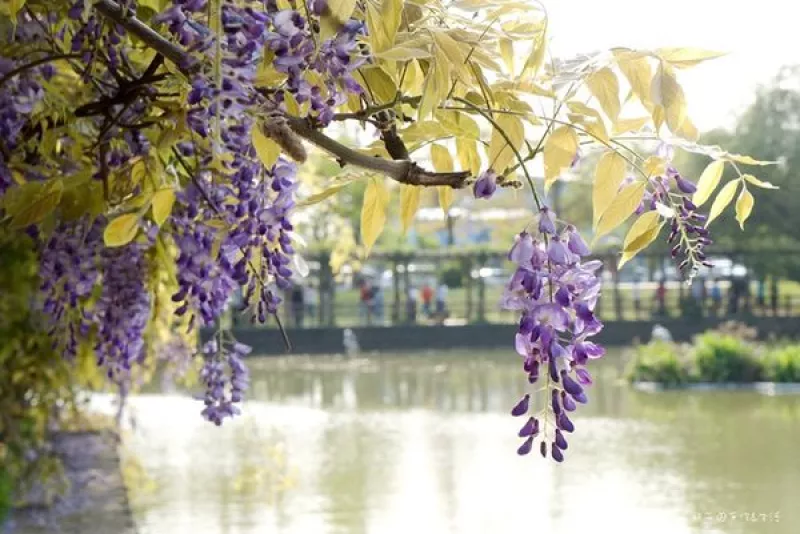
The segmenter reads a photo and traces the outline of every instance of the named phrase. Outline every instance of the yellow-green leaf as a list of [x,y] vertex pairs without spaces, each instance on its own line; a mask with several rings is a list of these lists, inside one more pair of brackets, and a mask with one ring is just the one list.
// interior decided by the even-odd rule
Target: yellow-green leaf
[[361,214],[361,235],[362,241],[368,253],[376,241],[383,229],[386,219],[386,208],[388,204],[389,196],[383,180],[371,177],[365,190]]
[[724,171],[724,161],[718,160],[713,161],[705,168],[697,182],[697,189],[693,196],[692,201],[698,207],[705,203],[717,187]]
[[721,52],[695,48],[662,48],[655,51],[657,55],[677,68],[685,68],[694,66],[703,61],[718,58],[727,55],[725,52]]
[[468,81],[472,75],[470,70],[466,62],[466,53],[453,38],[443,31],[433,31],[432,34],[437,50],[441,51],[450,63],[450,67],[458,74],[462,81]]
[[460,166],[462,170],[470,171],[473,175],[477,175],[480,171],[481,161],[477,146],[477,141],[471,139],[457,138],[456,141],[456,149]]
[[754,198],[747,188],[744,186],[739,196],[735,207],[736,211],[736,218],[739,223],[742,230],[744,229],[744,224],[751,214],[754,204]]
[[420,203],[420,195],[422,188],[418,186],[403,184],[401,188],[400,211],[402,230],[404,234],[408,231],[412,224]]
[[571,127],[563,126],[554,130],[546,140],[543,151],[544,155],[545,177],[545,191],[549,190],[549,188],[562,173],[566,169],[570,167],[578,150],[579,142],[577,135]]
[[139,225],[139,217],[135,214],[131,213],[118,216],[107,225],[104,234],[104,242],[107,247],[117,247],[125,245],[131,242],[135,237],[138,231]]
[[620,119],[613,125],[612,134],[617,135],[628,132],[635,132],[639,130],[644,126],[650,122],[651,118],[649,117],[639,117],[641,118],[624,119]]
[[[319,36],[322,41],[326,40],[334,36],[349,19],[352,14],[356,4],[356,0],[332,0],[327,2],[320,19],[320,31]],[[370,35],[375,30],[370,26]],[[376,20],[381,20],[378,15]],[[369,8],[372,5],[368,4]]]
[[598,224],[594,239],[595,241],[602,236],[607,234],[615,229],[624,222],[634,212],[641,202],[645,192],[646,184],[641,182],[634,182],[624,187],[615,197],[609,206],[602,215]]
[[650,88],[652,76],[652,70],[649,62],[646,57],[624,57],[618,59],[618,66],[628,81],[634,94],[638,97],[642,104],[649,110],[652,106],[650,99],[651,92]]
[[397,87],[389,74],[381,66],[374,66],[360,69],[359,68],[358,73],[364,82],[366,88],[374,97],[377,103],[384,103],[393,101],[397,93]]
[[[515,156],[514,151],[519,151],[524,141],[524,127],[520,118],[514,115],[508,114],[498,114],[495,119],[498,128],[493,129],[488,154],[489,166],[498,173],[502,173],[508,166]],[[545,147],[545,158],[547,158],[547,150]]]
[[506,38],[501,38],[499,41],[499,45],[502,58],[507,70],[509,74],[513,77],[514,73],[514,59],[513,40]]
[[396,61],[407,61],[411,59],[427,58],[431,57],[431,53],[424,49],[399,46],[374,55],[381,59]]
[[659,215],[657,211],[653,210],[644,213],[636,219],[629,229],[623,242],[623,251],[628,252],[638,251],[642,248],[642,244],[639,238],[654,228],[658,226],[659,222]]
[[380,14],[389,47],[393,46],[398,29],[400,25],[403,8],[404,0],[382,0]]
[[12,209],[6,204],[7,213],[13,217],[9,226],[13,229],[20,229],[39,222],[52,212],[60,203],[64,189],[63,181],[59,179],[45,182],[30,182],[20,187],[22,193],[18,196],[19,201]]
[[163,189],[155,192],[151,200],[151,206],[154,222],[160,226],[164,223],[171,213],[175,199],[175,191],[172,189]]
[[18,12],[25,6],[26,0],[10,0],[7,6],[7,11],[10,19],[13,25],[16,25],[16,21]]
[[768,161],[756,160],[749,156],[737,154],[728,154],[726,158],[739,163],[750,165],[758,165],[760,166],[773,165],[779,162],[775,161]]
[[448,186],[437,186],[438,197],[440,206],[446,215],[453,201],[453,189]]
[[450,66],[447,58],[440,49],[436,46],[434,60],[430,64],[427,74],[424,78],[422,92],[422,96],[418,110],[418,120],[421,121],[427,119],[433,111],[441,102],[446,96],[449,90],[450,72]]
[[251,134],[252,142],[258,157],[264,166],[268,169],[274,165],[281,153],[280,146],[264,134],[261,123],[257,123],[251,130]]
[[619,91],[619,86],[617,77],[611,69],[606,67],[595,72],[588,77],[587,84],[591,92],[597,99],[606,115],[608,116],[612,123],[616,121],[620,112]]
[[544,62],[547,43],[546,25],[533,41],[531,53],[527,59],[520,76],[521,78],[530,79],[535,79]]
[[699,136],[699,132],[697,128],[687,115],[679,128],[673,133],[678,136],[685,139],[693,142],[698,140]]
[[343,183],[336,184],[318,193],[312,195],[298,203],[298,207],[304,207],[316,204],[338,193],[342,189],[352,183],[348,181]]
[[434,169],[438,172],[450,172],[454,170],[454,164],[453,159],[449,151],[444,147],[438,144],[431,144],[431,158]]
[[651,86],[651,93],[650,97],[654,105],[663,107],[666,121],[669,128],[673,133],[679,131],[686,117],[687,109],[685,98],[683,90],[678,83],[673,71],[662,63],[652,81]]
[[720,191],[712,204],[706,224],[707,226],[720,215],[732,200],[734,197],[739,183],[738,179],[727,183]]
[[769,182],[763,181],[750,174],[744,174],[742,177],[748,182],[758,187],[766,189],[778,189],[778,187],[774,185]]
[[406,74],[401,85],[401,89],[406,92],[417,94],[421,92],[425,78],[418,61],[413,59],[407,63]]
[[593,224],[595,229],[601,217],[613,200],[617,193],[625,175],[626,163],[624,159],[617,152],[608,152],[602,156],[596,167],[595,178],[593,186]]
[[645,249],[649,244],[653,242],[660,232],[664,225],[656,223],[656,224],[632,240],[623,252],[618,264],[618,269],[623,267],[625,263],[637,255],[640,251]]

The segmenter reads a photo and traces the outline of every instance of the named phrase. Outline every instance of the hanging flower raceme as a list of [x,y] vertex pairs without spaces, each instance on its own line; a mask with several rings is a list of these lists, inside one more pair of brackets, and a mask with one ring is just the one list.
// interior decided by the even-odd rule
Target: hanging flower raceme
[[561,462],[568,445],[564,434],[574,432],[574,425],[568,414],[589,400],[584,389],[593,382],[587,367],[589,360],[602,357],[604,349],[588,340],[602,330],[602,324],[593,314],[600,292],[600,281],[595,273],[602,264],[598,261],[582,262],[590,250],[573,225],[559,226],[554,214],[544,206],[539,213],[536,233],[521,232],[507,256],[517,267],[504,291],[501,305],[505,309],[520,312],[520,320],[515,342],[516,349],[522,358],[522,365],[530,384],[545,382],[541,399],[526,393],[510,412],[516,417],[528,417],[517,435],[525,440],[517,451],[521,456],[530,452],[536,439],[541,439],[540,452],[546,457],[549,449],[552,459]]
[[252,351],[248,346],[234,341],[224,342],[219,334],[204,344],[202,348],[204,363],[200,373],[201,380],[206,388],[204,399],[205,407],[202,413],[204,418],[219,426],[226,417],[232,417],[241,413],[237,405],[242,402],[244,394],[249,384],[249,374],[247,368],[244,364],[243,358]]

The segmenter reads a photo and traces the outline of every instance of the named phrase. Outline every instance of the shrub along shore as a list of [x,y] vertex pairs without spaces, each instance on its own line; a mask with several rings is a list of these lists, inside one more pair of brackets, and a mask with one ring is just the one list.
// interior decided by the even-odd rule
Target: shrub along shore
[[633,354],[626,370],[626,378],[633,383],[652,382],[668,387],[676,387],[700,383],[723,384],[750,384],[760,382],[789,383],[800,383],[800,344],[777,341],[762,343],[755,343],[756,334],[752,329],[734,324],[727,324],[716,330],[712,330],[696,336],[692,343],[684,344],[656,340],[633,348]]

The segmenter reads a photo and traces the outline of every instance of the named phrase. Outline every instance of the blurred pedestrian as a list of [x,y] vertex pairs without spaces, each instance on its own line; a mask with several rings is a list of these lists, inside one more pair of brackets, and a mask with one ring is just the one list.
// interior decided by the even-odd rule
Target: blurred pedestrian
[[657,315],[664,316],[666,315],[666,286],[665,281],[663,278],[659,280],[657,288],[655,293],[656,311]]
[[296,327],[302,328],[304,316],[304,289],[300,284],[295,284],[292,289],[291,296],[291,305],[294,322]]
[[437,289],[436,294],[436,311],[437,319],[442,322],[445,320],[448,314],[447,301],[449,289],[446,283],[442,281]]
[[377,322],[382,325],[384,321],[384,293],[382,285],[380,282],[374,284],[371,293],[371,306]]
[[640,281],[637,277],[634,281],[632,285],[632,294],[633,302],[635,317],[637,320],[640,318],[641,306],[641,298]]
[[411,286],[408,293],[406,308],[407,316],[407,321],[410,323],[415,323],[417,314],[417,304],[419,296],[419,291],[413,286]]
[[721,311],[722,299],[722,293],[721,288],[717,279],[713,279],[710,294],[711,292],[711,307],[712,315],[715,317],[719,315]]
[[371,298],[372,289],[369,282],[366,278],[361,280],[360,291],[360,306],[359,304],[360,319],[362,324],[371,324]]
[[431,305],[433,300],[434,292],[430,284],[427,281],[422,288],[422,300],[423,304],[422,309],[423,314],[427,317],[430,317],[432,313],[432,309]]

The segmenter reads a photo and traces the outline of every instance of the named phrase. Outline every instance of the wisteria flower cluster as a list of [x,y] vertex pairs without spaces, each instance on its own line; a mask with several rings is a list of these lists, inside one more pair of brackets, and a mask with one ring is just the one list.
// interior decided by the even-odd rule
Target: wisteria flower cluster
[[565,434],[574,432],[574,424],[568,414],[589,400],[584,388],[592,384],[592,377],[587,368],[588,361],[604,356],[604,349],[589,340],[602,330],[602,323],[595,317],[594,310],[600,294],[600,280],[595,273],[601,266],[601,261],[582,262],[591,252],[573,225],[559,225],[552,210],[545,206],[540,209],[535,232],[522,231],[507,256],[517,267],[505,289],[501,304],[504,309],[517,311],[521,315],[515,343],[530,385],[542,384],[533,395],[527,392],[511,411],[514,417],[528,417],[518,432],[523,441],[517,452],[523,456],[531,451],[535,440],[539,437],[541,454],[546,458],[548,451],[554,460],[561,462],[568,444]]

